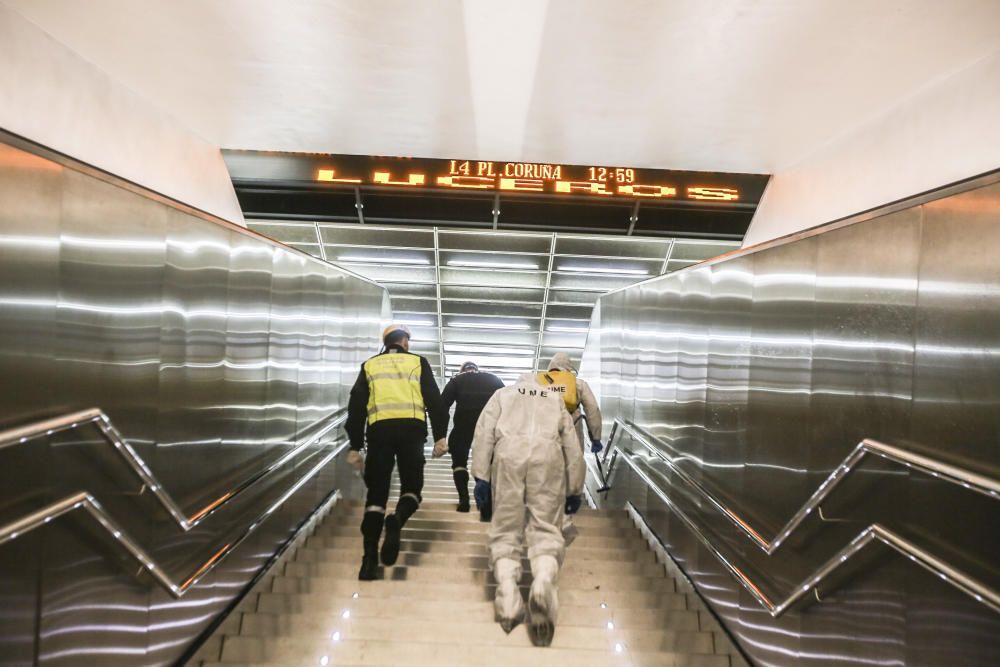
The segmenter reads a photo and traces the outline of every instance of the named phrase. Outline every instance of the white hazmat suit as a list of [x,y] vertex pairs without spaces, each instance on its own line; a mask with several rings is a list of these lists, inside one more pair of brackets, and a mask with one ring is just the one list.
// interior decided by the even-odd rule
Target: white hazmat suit
[[[601,410],[595,396],[587,383],[578,376],[575,380],[578,403],[576,410],[571,414],[576,430],[582,453],[590,449],[590,440],[601,440],[603,426]],[[548,366],[548,370],[572,371],[572,365],[569,355],[563,352],[559,352],[554,355]],[[569,515],[565,515],[562,524],[562,530],[567,547],[575,540],[579,532]]]
[[473,476],[491,483],[493,513],[489,536],[490,559],[498,585],[495,603],[498,618],[507,632],[524,616],[523,603],[518,589],[524,540],[527,544],[533,579],[529,601],[532,627],[542,644],[551,642],[558,606],[556,584],[565,549],[562,527],[566,497],[582,493],[585,476],[585,467],[581,449],[569,413],[565,410],[561,396],[540,385],[533,374],[527,374],[514,385],[497,391],[484,408],[477,423],[473,443]]
[[[572,415],[580,442],[582,448],[586,448],[592,440],[601,440],[603,427],[602,416],[598,402],[593,392],[582,378],[576,377],[576,388],[579,405]],[[563,352],[558,352],[553,356],[547,370],[557,370],[572,371],[572,364],[569,356]]]

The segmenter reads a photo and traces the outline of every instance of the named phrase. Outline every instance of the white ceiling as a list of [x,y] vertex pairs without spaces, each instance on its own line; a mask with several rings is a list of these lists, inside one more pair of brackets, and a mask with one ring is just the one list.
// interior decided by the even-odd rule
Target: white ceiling
[[227,148],[609,164],[667,168],[773,172],[799,160],[930,83],[972,64],[1000,46],[1000,3],[996,0],[660,0],[649,1],[507,0],[503,3],[387,0],[0,0],[210,141]]

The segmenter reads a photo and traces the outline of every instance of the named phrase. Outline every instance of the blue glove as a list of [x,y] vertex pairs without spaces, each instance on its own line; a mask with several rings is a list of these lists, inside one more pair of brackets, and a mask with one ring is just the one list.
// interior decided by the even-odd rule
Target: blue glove
[[571,515],[577,513],[581,507],[582,499],[580,495],[566,496],[566,500],[565,513]]
[[603,443],[598,439],[591,439],[591,453],[596,454],[603,450]]
[[474,488],[474,497],[477,508],[480,512],[481,518],[485,521],[490,521],[492,514],[492,507],[491,488],[490,483],[484,480],[477,479]]

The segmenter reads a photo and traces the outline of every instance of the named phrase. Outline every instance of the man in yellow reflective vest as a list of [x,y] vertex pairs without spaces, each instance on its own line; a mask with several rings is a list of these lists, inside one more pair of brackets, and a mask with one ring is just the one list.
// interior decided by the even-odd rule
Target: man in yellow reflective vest
[[[401,528],[419,507],[423,485],[424,446],[427,436],[427,419],[429,415],[435,442],[433,456],[438,457],[447,453],[447,414],[429,363],[425,358],[409,352],[410,330],[403,325],[392,324],[383,331],[384,351],[365,362],[351,391],[345,428],[350,440],[349,464],[363,471],[367,494],[361,528],[364,550],[359,580],[376,580],[379,558],[384,565],[394,565],[399,555]],[[400,482],[400,497],[394,513],[386,516],[393,466],[398,466]],[[367,440],[367,458],[360,454]],[[378,546],[384,528],[385,537],[380,551]]]

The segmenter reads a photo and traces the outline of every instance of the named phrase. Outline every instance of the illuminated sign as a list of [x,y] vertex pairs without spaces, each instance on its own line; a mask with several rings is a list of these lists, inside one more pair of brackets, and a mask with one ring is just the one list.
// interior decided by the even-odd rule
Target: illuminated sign
[[608,230],[622,224],[640,231],[736,235],[744,233],[768,182],[768,175],[736,172],[694,171],[599,165],[309,153],[223,150],[223,154],[243,209],[252,216],[340,220],[364,216],[373,221],[416,220],[479,222],[481,217],[498,229],[506,224],[528,229],[536,225]]
[[338,185],[388,186],[402,188],[509,192],[514,193],[589,196],[607,198],[630,198],[648,200],[696,200],[721,203],[741,201],[741,191],[736,183],[725,180],[725,175],[712,174],[697,181],[700,172],[681,172],[633,168],[536,163],[343,156],[331,156],[327,158],[314,158],[320,166],[315,169],[313,181]]

